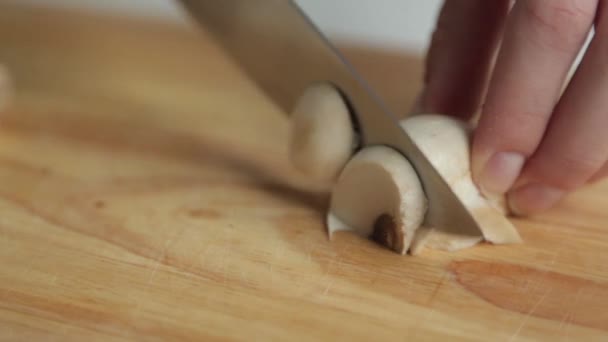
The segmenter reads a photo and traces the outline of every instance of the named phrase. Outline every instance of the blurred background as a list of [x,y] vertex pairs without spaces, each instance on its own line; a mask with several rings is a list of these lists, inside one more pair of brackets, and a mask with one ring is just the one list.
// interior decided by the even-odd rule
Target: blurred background
[[[440,4],[442,0],[324,0],[297,0],[298,3],[328,35],[341,41],[361,45],[404,50],[421,53],[426,48]],[[176,2],[172,0],[107,0],[103,1],[95,0],[5,0],[3,1],[52,7],[67,7],[114,14],[124,14],[132,16],[149,17],[174,22],[184,22],[184,16]]]

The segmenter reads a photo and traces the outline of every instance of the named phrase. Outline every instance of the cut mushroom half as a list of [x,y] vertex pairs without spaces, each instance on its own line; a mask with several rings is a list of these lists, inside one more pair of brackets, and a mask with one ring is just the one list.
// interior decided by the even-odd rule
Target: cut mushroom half
[[329,235],[339,230],[350,230],[373,238],[387,247],[402,254],[408,251],[415,255],[426,248],[454,251],[470,247],[484,240],[496,244],[519,243],[521,239],[517,231],[494,202],[483,197],[472,181],[470,169],[470,137],[471,127],[461,121],[441,115],[420,115],[401,121],[402,126],[469,211],[481,228],[479,235],[472,236],[459,231],[459,227],[421,227],[427,209],[425,195],[417,175],[408,160],[398,152],[387,147],[377,146],[364,148],[349,161],[334,186],[327,222]]
[[342,95],[335,87],[327,83],[320,83],[311,86],[307,89],[297,102],[291,116],[291,131],[289,147],[289,153],[292,165],[300,172],[311,179],[329,183],[333,183],[354,152],[357,142],[356,136],[349,108]]
[[[478,224],[481,230],[479,240],[483,239],[494,244],[500,244],[521,243],[521,238],[516,229],[506,217],[504,209],[501,204],[505,202],[498,199],[487,199],[480,192],[472,180],[470,161],[470,151],[472,126],[460,120],[442,115],[427,114],[412,117],[402,121],[401,125],[471,214]],[[458,234],[458,227],[429,227],[433,229],[427,239],[427,246],[433,248],[455,250],[469,247],[474,242],[474,237]],[[446,239],[453,243],[447,243]]]
[[407,253],[416,231],[423,221],[426,210],[426,199],[419,178],[410,163],[398,152],[390,148],[382,146],[364,148],[350,160],[340,176],[333,190],[328,218],[328,226],[330,237],[337,230],[351,230],[365,237],[369,237],[395,251],[402,254]]

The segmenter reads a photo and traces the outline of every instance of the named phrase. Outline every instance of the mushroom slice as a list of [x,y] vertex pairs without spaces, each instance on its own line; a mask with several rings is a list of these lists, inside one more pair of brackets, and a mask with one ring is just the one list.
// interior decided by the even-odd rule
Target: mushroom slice
[[[472,179],[470,167],[470,139],[471,127],[465,123],[456,119],[441,115],[426,114],[412,117],[400,122],[402,126],[463,203],[477,222],[481,229],[480,233],[486,241],[497,244],[520,243],[521,239],[516,229],[505,216],[499,205],[500,201],[496,199],[487,199],[479,192]],[[417,243],[431,248],[456,250],[458,246],[464,248],[477,238],[458,234],[458,227],[433,227],[434,229],[426,233],[426,237]]]
[[326,83],[320,83],[311,86],[306,90],[295,105],[291,118],[291,130],[289,148],[289,153],[292,165],[299,171],[308,177],[318,181],[333,183],[347,162],[353,155],[356,145],[356,138],[349,108],[341,94],[335,87]]
[[427,203],[419,178],[408,160],[398,152],[391,148],[383,146],[374,146],[365,148],[356,154],[348,163],[340,175],[333,189],[327,223],[330,238],[335,231],[342,230],[350,230],[360,235],[368,237],[401,254],[405,254],[408,250],[413,239],[416,231],[421,224],[426,213]]

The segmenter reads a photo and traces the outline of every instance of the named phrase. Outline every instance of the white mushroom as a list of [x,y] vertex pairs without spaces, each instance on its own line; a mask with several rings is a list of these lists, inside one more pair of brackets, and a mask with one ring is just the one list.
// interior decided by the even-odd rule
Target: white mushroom
[[417,175],[409,162],[398,152],[390,148],[382,146],[366,148],[359,152],[347,164],[333,190],[331,202],[331,208],[328,218],[328,227],[330,236],[337,230],[352,230],[363,236],[369,237],[401,254],[405,254],[408,250],[416,231],[423,221],[426,210],[426,199]]
[[336,88],[329,84],[322,83],[311,86],[306,90],[297,103],[291,117],[291,139],[289,145],[291,163],[295,168],[305,175],[315,180],[327,182],[334,182],[353,153],[356,145],[356,138],[351,119],[350,111],[341,94]]
[[[442,115],[432,114],[416,115],[401,121],[401,125],[449,185],[480,226],[480,235],[460,234],[457,227],[429,227],[423,226],[427,208],[427,200],[417,174],[407,159],[397,151],[387,146],[367,146],[352,156],[354,136],[344,133],[345,128],[353,130],[349,120],[333,121],[331,129],[321,123],[325,119],[315,117],[313,110],[332,108],[333,113],[338,108],[348,109],[345,105],[315,103],[305,103],[305,116],[314,125],[298,123],[293,125],[294,140],[305,137],[307,146],[332,146],[335,136],[338,147],[332,152],[341,158],[324,165],[302,165],[308,163],[326,162],[329,154],[323,154],[320,148],[309,148],[306,160],[299,155],[300,169],[315,170],[332,170],[320,172],[308,172],[308,174],[325,175],[324,180],[336,180],[332,190],[330,206],[327,216],[327,227],[330,238],[335,231],[348,230],[372,239],[401,254],[409,253],[416,254],[426,248],[454,251],[472,246],[484,240],[496,244],[519,243],[521,239],[516,229],[505,216],[500,199],[489,200],[482,196],[473,182],[470,169],[470,134],[473,128],[464,122]],[[334,97],[327,97],[328,91],[313,88],[308,94],[308,101],[338,100]],[[337,125],[343,125],[336,133]],[[303,149],[292,149],[300,153]],[[346,140],[351,142],[347,149]],[[293,121],[303,120],[302,116]],[[339,173],[337,180],[334,173]]]
[[[412,117],[401,122],[403,128],[417,145],[467,208],[481,229],[481,236],[487,241],[495,244],[518,243],[521,239],[516,229],[505,216],[500,202],[495,199],[489,200],[482,196],[472,179],[470,167],[470,138],[472,127],[461,121],[447,116],[426,114]],[[457,241],[458,235],[444,233],[428,236],[427,247],[442,246],[451,246],[443,249],[454,250],[468,247],[475,242],[470,236],[460,236],[461,240]],[[444,227],[434,227],[434,233],[439,231]],[[445,239],[450,240],[450,244],[445,243]]]

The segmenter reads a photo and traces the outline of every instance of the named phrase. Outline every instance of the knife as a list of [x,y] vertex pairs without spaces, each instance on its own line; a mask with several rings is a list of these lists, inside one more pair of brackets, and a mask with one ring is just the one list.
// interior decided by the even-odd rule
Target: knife
[[291,112],[295,103],[307,87],[316,82],[330,82],[344,94],[353,112],[362,147],[373,145],[384,145],[394,148],[405,156],[413,166],[421,180],[429,205],[424,225],[445,230],[457,230],[460,234],[475,235],[479,236],[481,231],[475,220],[448,185],[402,128],[384,104],[363,79],[298,6],[294,1],[286,0],[181,0],[190,14],[240,66],[247,75],[278,105],[287,113]]

